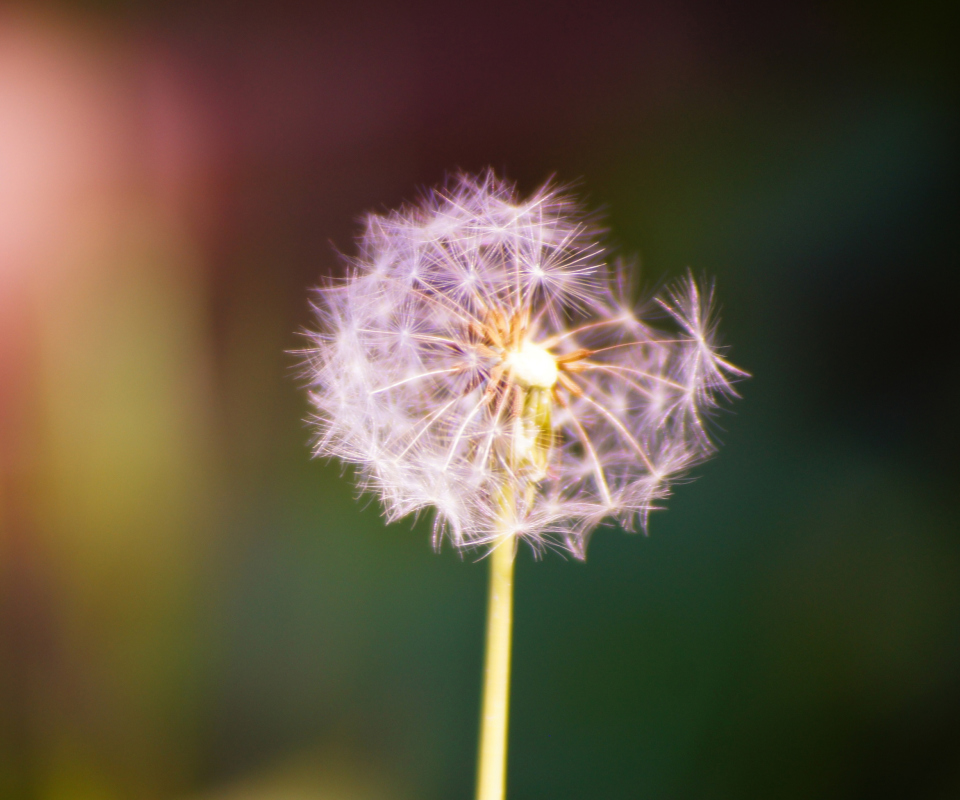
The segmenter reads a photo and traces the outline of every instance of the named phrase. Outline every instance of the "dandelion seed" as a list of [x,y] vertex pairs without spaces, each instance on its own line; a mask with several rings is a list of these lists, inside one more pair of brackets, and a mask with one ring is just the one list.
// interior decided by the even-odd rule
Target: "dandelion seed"
[[459,548],[495,547],[503,534],[505,514],[515,535],[538,551],[552,544],[583,558],[589,533],[606,518],[631,529],[645,526],[650,511],[667,496],[672,482],[714,452],[706,419],[725,397],[734,396],[733,382],[745,374],[725,360],[717,344],[711,289],[699,287],[690,274],[657,301],[675,329],[662,332],[636,311],[615,283],[625,267],[605,264],[595,229],[572,200],[550,184],[522,202],[513,186],[488,171],[478,176],[461,175],[415,204],[386,215],[370,215],[345,279],[322,288],[316,308],[321,324],[308,352],[312,402],[316,410],[316,453],[358,464],[362,488],[380,494],[389,520],[433,508],[437,544],[446,536]]

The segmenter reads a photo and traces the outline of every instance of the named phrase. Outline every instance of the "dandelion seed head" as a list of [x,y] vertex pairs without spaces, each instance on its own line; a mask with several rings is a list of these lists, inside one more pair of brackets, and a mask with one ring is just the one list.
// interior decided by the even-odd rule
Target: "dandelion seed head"
[[607,518],[629,529],[645,526],[650,512],[669,494],[671,483],[714,452],[707,419],[745,374],[725,360],[717,342],[711,287],[701,288],[690,274],[657,300],[672,322],[670,331],[656,328],[629,302],[622,287],[624,266],[607,266],[596,227],[569,197],[550,183],[523,201],[513,186],[490,172],[458,176],[413,204],[391,213],[369,215],[345,279],[320,288],[316,309],[320,324],[306,353],[316,431],[315,453],[357,464],[361,489],[379,494],[389,521],[433,508],[435,543],[447,538],[461,548],[493,546],[506,534],[527,541],[537,552],[551,545],[583,558],[589,533]]

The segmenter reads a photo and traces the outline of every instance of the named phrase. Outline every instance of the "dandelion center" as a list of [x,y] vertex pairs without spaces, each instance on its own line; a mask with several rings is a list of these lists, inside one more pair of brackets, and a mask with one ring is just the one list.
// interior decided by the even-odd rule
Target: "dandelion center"
[[529,340],[525,340],[518,349],[509,351],[504,361],[513,378],[523,386],[544,389],[552,389],[558,380],[559,371],[556,359],[547,349]]

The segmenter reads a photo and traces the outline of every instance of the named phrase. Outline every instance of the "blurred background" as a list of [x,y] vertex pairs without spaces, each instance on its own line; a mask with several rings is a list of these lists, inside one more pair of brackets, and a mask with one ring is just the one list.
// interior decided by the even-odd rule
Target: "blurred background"
[[732,360],[753,373],[740,401],[717,421],[723,450],[653,518],[648,537],[603,529],[593,539],[587,563],[523,554],[518,571],[509,791],[510,798],[960,798],[960,350],[956,336],[960,275],[957,41],[945,4],[639,2],[627,8],[579,5],[313,4],[105,0],[90,3],[4,4],[0,10],[0,797],[29,800],[209,799],[434,800],[471,797],[478,716],[486,568],[473,557],[431,550],[426,524],[383,526],[376,502],[359,502],[338,465],[311,461],[296,351],[311,320],[308,293],[352,248],[359,214],[393,206],[455,169],[497,168],[529,192],[554,173],[604,211],[611,244],[635,259],[646,292],[692,268],[715,277]]

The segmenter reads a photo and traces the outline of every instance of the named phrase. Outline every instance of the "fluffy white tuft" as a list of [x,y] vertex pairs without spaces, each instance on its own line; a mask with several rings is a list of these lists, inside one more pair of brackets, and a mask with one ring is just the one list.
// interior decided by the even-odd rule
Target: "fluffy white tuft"
[[[589,533],[608,517],[631,529],[668,495],[671,482],[715,451],[704,421],[722,398],[734,395],[732,381],[745,374],[723,359],[716,344],[710,291],[703,291],[690,275],[658,301],[676,325],[669,334],[653,328],[615,289],[594,229],[570,199],[549,184],[524,201],[512,186],[489,171],[477,176],[460,175],[416,204],[386,215],[370,214],[345,280],[321,288],[316,309],[321,324],[307,352],[317,435],[314,453],[358,464],[362,488],[378,493],[391,520],[428,508],[435,509],[437,544],[445,534],[458,548],[488,545],[506,531],[526,540],[537,550],[554,542],[582,559]],[[511,503],[503,502],[505,485],[511,486]]]

